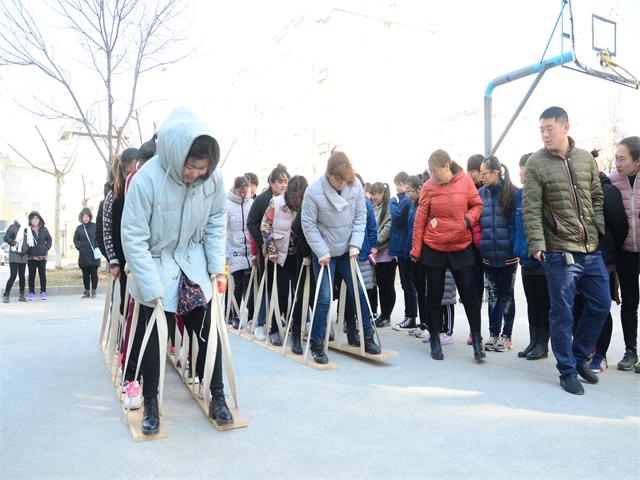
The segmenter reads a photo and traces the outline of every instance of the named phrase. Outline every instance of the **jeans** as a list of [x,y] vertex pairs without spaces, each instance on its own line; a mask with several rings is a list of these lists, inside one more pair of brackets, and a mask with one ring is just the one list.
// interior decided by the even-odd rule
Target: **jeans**
[[[333,292],[330,287],[328,278],[325,270],[322,277],[322,282],[319,291],[316,306],[314,313],[311,337],[311,342],[323,342],[325,337],[327,316],[330,306]],[[350,258],[348,252],[338,257],[331,257],[329,266],[331,279],[333,280],[336,270],[339,272],[345,282],[347,289],[347,295],[354,298],[354,287],[351,275]],[[366,334],[371,328],[370,314],[366,305],[366,293],[358,284],[358,290],[362,311],[363,330]],[[317,282],[321,266],[315,253],[312,258],[313,271]]]
[[517,264],[500,267],[489,267],[485,266],[485,271],[488,281],[488,309],[490,333],[491,336],[499,336],[502,328],[502,335],[511,339],[515,314],[514,286],[515,282],[517,268]]
[[[599,335],[611,306],[608,276],[600,251],[590,254],[573,253],[574,265],[565,266],[562,253],[556,252],[547,252],[544,264],[549,294],[550,304],[549,318],[551,342],[560,376],[564,377],[576,374],[576,364],[585,362]],[[576,290],[581,294],[584,308],[574,332],[572,332],[573,320],[572,311]]]
[[413,276],[412,261],[409,259],[398,258],[398,262],[401,284],[404,293],[405,309],[405,317],[410,318],[416,318],[417,314],[417,294]]

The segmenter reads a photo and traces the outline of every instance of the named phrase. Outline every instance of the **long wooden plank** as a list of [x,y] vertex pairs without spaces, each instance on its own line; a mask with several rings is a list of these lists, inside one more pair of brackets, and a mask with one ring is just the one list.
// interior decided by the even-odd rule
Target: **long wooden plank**
[[385,349],[380,354],[376,355],[371,354],[367,353],[362,354],[360,347],[358,347],[342,344],[338,344],[335,342],[329,342],[329,348],[333,350],[339,351],[345,353],[365,359],[380,362],[385,362],[397,356],[398,352],[393,351]]

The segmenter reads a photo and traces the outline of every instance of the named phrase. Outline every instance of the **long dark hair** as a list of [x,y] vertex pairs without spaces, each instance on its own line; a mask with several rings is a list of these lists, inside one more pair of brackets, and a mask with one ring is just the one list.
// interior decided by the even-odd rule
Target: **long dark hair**
[[287,189],[284,194],[284,199],[287,206],[293,211],[297,211],[300,209],[305,191],[308,186],[308,183],[305,177],[300,175],[296,175],[289,180]]
[[370,192],[368,192],[372,195],[377,194],[383,194],[382,205],[380,217],[381,221],[386,215],[389,207],[390,195],[390,189],[388,184],[380,182],[376,182],[371,185]]
[[502,164],[496,156],[488,156],[483,162],[489,170],[499,172],[499,177],[504,180],[504,185],[500,195],[499,202],[502,210],[502,214],[505,219],[511,219],[512,210],[514,205],[516,188],[510,179],[509,171],[506,165]]
[[431,154],[428,161],[429,166],[434,165],[440,167],[444,167],[445,165],[449,165],[451,171],[454,175],[463,170],[462,169],[459,164],[452,160],[448,153],[442,149],[438,149]]
[[120,155],[116,156],[113,166],[114,181],[113,192],[113,198],[119,198],[124,194],[124,190],[126,179],[124,175],[125,168],[132,162],[136,161],[138,154],[138,149],[134,148],[126,148]]

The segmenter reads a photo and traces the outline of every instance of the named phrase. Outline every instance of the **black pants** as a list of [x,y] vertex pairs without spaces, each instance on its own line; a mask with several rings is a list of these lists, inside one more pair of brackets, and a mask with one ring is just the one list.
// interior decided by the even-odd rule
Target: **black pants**
[[39,276],[40,284],[40,291],[46,293],[46,260],[28,260],[28,269],[29,275],[28,279],[29,289],[29,293],[35,293],[35,274],[37,270]]
[[[281,315],[286,316],[288,307],[289,293],[295,294],[295,290],[298,270],[298,263],[296,255],[288,255],[283,266],[277,265],[277,274],[278,304]],[[271,325],[270,334],[278,332],[276,321],[280,321],[275,316],[275,310]]]
[[419,262],[410,262],[410,269],[417,296],[417,305],[419,314],[420,324],[428,325],[428,321],[426,301],[426,288],[425,267]]
[[620,285],[621,297],[621,320],[624,339],[626,349],[637,350],[638,309],[640,297],[639,278],[638,274],[619,274],[618,275]]
[[[89,291],[91,286],[91,290],[96,290],[98,283],[98,272],[97,274],[98,267],[81,267],[82,272],[83,276],[83,283],[85,291]],[[122,287],[121,292],[122,294]]]
[[[475,265],[452,271],[468,320],[471,332],[480,332],[481,326],[481,313],[480,315],[481,304],[477,294],[477,287],[474,274]],[[427,316],[430,334],[433,336],[439,334],[441,323],[441,304],[444,292],[446,268],[436,268],[427,266],[425,269],[426,273],[427,309]]]
[[[251,271],[250,269],[241,269],[243,270],[238,270],[232,273],[234,281],[234,290],[233,294],[239,309],[241,306],[242,298],[246,293],[249,287],[249,283]],[[247,307],[249,311],[249,319],[253,318],[253,302],[249,302],[249,299],[247,299]],[[232,309],[232,316],[236,315],[235,314]]]
[[[210,310],[212,305],[210,303],[205,307],[199,307],[183,316],[185,327],[190,335],[196,335],[199,350],[195,370],[199,378],[204,378],[204,366],[206,357],[207,341],[211,320]],[[157,333],[157,326],[155,324],[143,356],[141,368],[143,380],[143,396],[148,397],[158,395],[160,367],[159,348]],[[222,349],[220,339],[218,334],[216,356],[211,383],[211,391],[223,388],[222,369]],[[140,305],[140,312],[138,321],[146,325],[153,313],[153,308]],[[166,317],[174,319],[174,314],[170,312],[165,312]]]
[[146,322],[141,321],[140,313],[139,318],[136,326],[136,330],[129,333],[128,342],[132,343],[128,362],[125,374],[125,380],[132,381],[134,380],[135,372],[146,327]]
[[297,296],[293,311],[291,331],[293,337],[300,338],[302,322],[307,320],[309,310],[308,309],[313,307],[314,298],[316,285],[315,280],[314,273],[311,266],[307,266],[310,270],[309,279],[309,304],[306,312],[302,312],[303,302],[303,294],[306,284],[306,272],[304,272],[297,290]]
[[10,275],[5,287],[4,294],[8,296],[15,280],[17,276],[19,279],[19,287],[20,295],[24,295],[25,287],[25,270],[26,264],[22,263],[10,262],[9,266],[10,268]]
[[522,281],[527,304],[527,311],[530,330],[537,332],[538,336],[545,338],[549,335],[549,311],[550,305],[546,277],[544,274],[538,275],[530,275],[522,274]]
[[390,319],[396,301],[395,280],[397,263],[395,259],[389,262],[379,263],[375,266],[375,271],[380,301],[381,318]]
[[367,289],[367,294],[371,308],[372,313],[375,315],[378,313],[378,289],[376,285],[374,284],[373,288]]

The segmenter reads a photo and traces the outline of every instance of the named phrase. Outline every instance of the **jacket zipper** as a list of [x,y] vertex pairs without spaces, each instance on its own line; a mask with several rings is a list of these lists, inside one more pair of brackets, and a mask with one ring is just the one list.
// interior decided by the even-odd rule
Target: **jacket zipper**
[[[244,198],[242,198],[241,201],[241,209],[242,225],[243,239],[245,250],[245,259],[247,259],[248,259],[248,252],[246,235],[245,228],[244,205]],[[248,262],[248,268],[251,268],[251,264],[250,264],[249,260],[247,260]]]
[[583,219],[584,217],[582,212],[577,194],[577,184],[576,184],[572,174],[569,162],[570,162],[570,156],[563,160],[566,167],[570,182],[570,188],[572,188],[573,196],[578,217],[580,227],[580,231],[582,238],[586,253],[588,250],[588,241],[586,233],[586,229],[583,223]]
[[494,253],[494,259],[497,264],[497,258],[498,258],[497,254],[496,243],[496,231],[495,210],[495,203],[497,199],[495,195],[492,195],[490,191],[489,194],[491,195],[492,201],[491,205],[492,207],[492,225],[494,229],[494,231],[492,240]]

